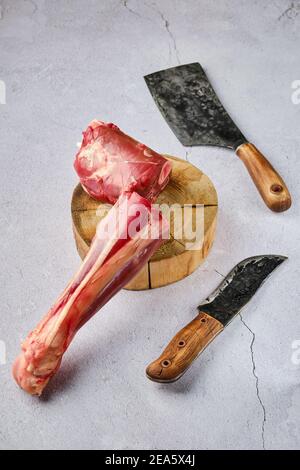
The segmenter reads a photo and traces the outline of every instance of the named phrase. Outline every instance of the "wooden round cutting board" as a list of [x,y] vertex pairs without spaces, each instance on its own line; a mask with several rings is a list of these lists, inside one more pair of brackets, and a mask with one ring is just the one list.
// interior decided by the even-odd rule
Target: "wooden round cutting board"
[[[200,243],[187,245],[187,241],[183,235],[178,236],[171,222],[171,237],[163,244],[139,273],[125,288],[132,290],[141,290],[159,287],[173,283],[192,273],[205,259],[212,245],[215,233],[218,204],[216,191],[210,179],[196,167],[184,160],[165,155],[173,164],[171,177],[167,186],[158,197],[156,203],[169,205],[177,204],[176,211],[182,211],[182,218],[184,225],[192,227],[195,223],[196,212],[203,217],[203,236]],[[111,206],[92,199],[82,188],[79,183],[74,191],[71,205],[73,228],[77,249],[82,259],[85,257],[96,230],[97,223],[106,215]],[[190,205],[183,212],[183,205]],[[199,213],[199,205],[203,205]]]

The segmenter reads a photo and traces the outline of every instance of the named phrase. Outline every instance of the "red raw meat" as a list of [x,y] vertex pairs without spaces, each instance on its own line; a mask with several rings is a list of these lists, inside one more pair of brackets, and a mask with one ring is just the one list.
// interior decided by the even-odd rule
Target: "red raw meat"
[[81,147],[76,156],[74,166],[83,187],[91,197],[104,202],[115,203],[122,191],[134,191],[153,202],[168,182],[172,164],[162,156],[143,144],[126,135],[114,124],[94,120],[89,125],[83,136]]
[[51,378],[59,368],[63,355],[79,328],[88,320],[114,295],[132,279],[166,238],[168,230],[168,225],[161,212],[148,201],[136,193],[123,193],[104,219],[98,224],[97,231],[87,255],[79,270],[55,304],[44,318],[22,344],[22,352],[15,362],[13,368],[13,373],[16,381],[27,392],[34,395],[40,395]]

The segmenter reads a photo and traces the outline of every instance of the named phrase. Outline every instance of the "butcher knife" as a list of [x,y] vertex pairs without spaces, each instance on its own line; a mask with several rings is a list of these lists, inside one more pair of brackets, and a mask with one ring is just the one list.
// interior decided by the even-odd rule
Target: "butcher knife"
[[237,155],[244,163],[250,175],[267,206],[273,211],[280,212],[287,210],[291,205],[291,196],[282,178],[258,149],[248,141],[233,121],[219,100],[203,69],[199,63],[191,63],[160,71],[150,74],[144,77],[150,91],[163,116],[177,137],[184,146],[211,145],[225,147],[234,150]]
[[154,381],[164,383],[174,382],[182,376],[197,357],[208,345],[233,319],[249,301],[269,275],[287,258],[279,255],[262,255],[245,259],[235,266],[231,272],[226,276],[219,286],[202,304],[197,307],[198,313],[195,319],[178,332],[170,342],[159,358],[150,364],[146,370],[147,377]]

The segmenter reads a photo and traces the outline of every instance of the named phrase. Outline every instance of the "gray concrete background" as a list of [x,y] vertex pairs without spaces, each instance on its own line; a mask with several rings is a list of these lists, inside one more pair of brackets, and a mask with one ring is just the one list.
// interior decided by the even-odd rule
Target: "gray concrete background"
[[[0,260],[1,311],[0,338],[6,345],[7,363],[0,365],[0,447],[16,449],[78,448],[129,449],[251,449],[300,448],[299,355],[292,347],[300,338],[299,305],[299,130],[300,106],[292,102],[292,82],[300,78],[299,62],[300,40],[300,2],[284,0],[269,1],[232,0],[92,1],[2,0],[0,10],[0,79],[6,83],[6,104],[0,104],[1,243]],[[72,190],[77,181],[72,164],[81,132],[92,118],[115,122],[125,131],[158,150],[189,159],[211,177],[218,191],[220,206],[216,240],[209,258],[192,276],[174,285],[149,292],[120,292],[80,331],[66,355],[61,369],[41,399],[30,397],[17,388],[11,377],[11,364],[19,350],[20,341],[46,312],[79,264],[71,232],[70,201]],[[294,205],[289,212],[279,215],[266,210],[242,165],[229,151],[213,148],[183,149],[157,111],[143,80],[143,75],[165,67],[197,60],[205,67],[219,95],[250,140],[265,152],[285,178],[293,195]],[[290,259],[272,277],[243,312],[244,324],[239,318],[217,339],[179,382],[165,387],[149,382],[144,375],[145,366],[158,354],[174,332],[193,317],[196,305],[214,288],[235,263],[248,256],[271,252],[288,255]]]

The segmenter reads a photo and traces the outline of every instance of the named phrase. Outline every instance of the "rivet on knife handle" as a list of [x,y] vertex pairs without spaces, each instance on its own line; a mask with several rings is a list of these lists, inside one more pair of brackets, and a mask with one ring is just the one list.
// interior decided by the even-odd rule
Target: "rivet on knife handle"
[[266,204],[272,211],[279,212],[283,212],[290,208],[291,204],[291,196],[283,180],[277,172],[259,150],[252,143],[245,143],[236,148],[236,153],[245,165],[252,179]]
[[180,378],[181,376],[198,356],[208,345],[224,328],[221,322],[201,311],[196,318],[182,329],[170,342],[160,357],[149,365],[146,370],[147,377],[152,380],[158,382],[172,382]]

